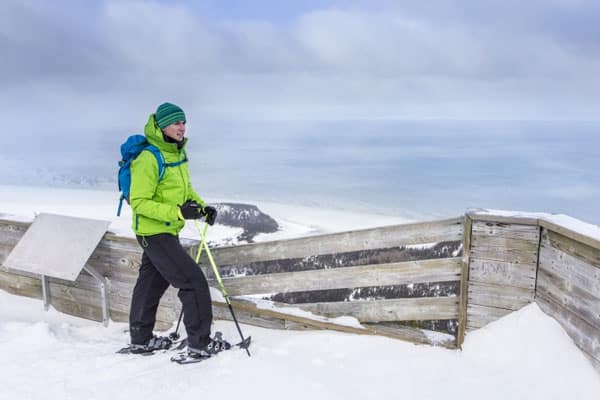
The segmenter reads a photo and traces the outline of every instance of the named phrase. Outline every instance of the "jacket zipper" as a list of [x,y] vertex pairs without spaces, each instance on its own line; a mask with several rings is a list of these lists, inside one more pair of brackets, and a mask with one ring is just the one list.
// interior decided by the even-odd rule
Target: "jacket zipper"
[[[184,163],[182,163],[178,165],[179,172],[183,183],[184,198],[183,200],[184,202],[187,201],[187,185],[185,181],[184,175],[182,171],[182,168]],[[181,156],[184,154],[180,153],[180,157],[179,161],[183,160],[181,158]]]

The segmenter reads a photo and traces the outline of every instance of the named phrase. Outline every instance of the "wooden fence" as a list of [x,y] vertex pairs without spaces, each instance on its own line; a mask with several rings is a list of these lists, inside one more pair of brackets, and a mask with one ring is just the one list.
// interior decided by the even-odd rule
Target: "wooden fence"
[[[239,319],[243,322],[265,327],[283,329],[332,329],[363,334],[378,334],[411,341],[452,347],[461,345],[466,332],[479,328],[533,301],[559,322],[596,367],[600,370],[600,240],[595,236],[587,236],[540,217],[494,215],[486,212],[474,212],[458,218],[238,246],[215,248],[213,252]],[[87,263],[109,279],[110,318],[115,321],[127,321],[131,295],[142,251],[135,240],[107,233]],[[51,305],[63,312],[95,320],[102,320],[101,298],[98,283],[84,271],[74,283],[50,278]],[[39,277],[11,270],[0,272],[0,288],[19,295],[42,298],[42,291]],[[0,263],[25,233],[30,223],[0,220]],[[169,289],[160,304],[158,315],[158,328],[167,329],[179,315],[180,305],[175,290]],[[217,318],[230,318],[225,303],[214,301],[214,313]],[[361,325],[346,325],[334,318],[344,316],[354,317]],[[213,287],[215,282],[206,260],[201,259],[201,265]],[[194,256],[199,242],[185,240],[184,244]],[[445,335],[431,334],[430,330],[444,331]]]
[[[367,334],[379,334],[421,343],[433,343],[449,347],[455,346],[454,334],[457,326],[461,264],[462,217],[446,220],[394,226],[287,240],[213,249],[213,256],[217,260],[227,290],[233,298],[237,317],[243,322],[266,327],[291,329],[324,328]],[[87,262],[109,280],[109,315],[113,321],[127,321],[131,294],[137,275],[141,251],[136,241],[107,233]],[[74,283],[53,278],[49,279],[51,304],[60,311],[96,320],[102,319],[99,285],[84,270]],[[12,270],[0,273],[0,288],[21,295],[40,298],[42,293],[39,277]],[[30,224],[11,221],[0,221],[0,262],[4,260]],[[178,315],[180,307],[175,290],[169,289],[161,301],[158,314],[159,328],[169,328]],[[230,318],[224,303],[215,301],[214,308],[215,317]],[[342,324],[333,319],[349,315],[360,322],[360,326]],[[413,328],[416,326],[446,330],[447,335],[432,335],[426,330]],[[200,261],[211,285],[216,286],[205,259]],[[193,256],[197,250],[198,241],[186,241],[185,245]],[[260,299],[269,303],[269,308],[258,306],[250,299]],[[309,313],[324,318],[312,318]]]

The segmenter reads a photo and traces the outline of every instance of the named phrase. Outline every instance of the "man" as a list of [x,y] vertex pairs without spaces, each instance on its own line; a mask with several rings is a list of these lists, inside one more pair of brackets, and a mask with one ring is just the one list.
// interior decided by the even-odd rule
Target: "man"
[[164,176],[159,180],[158,160],[150,151],[143,151],[131,164],[130,204],[133,211],[133,229],[143,250],[139,276],[133,291],[130,316],[131,353],[142,353],[171,347],[171,342],[168,338],[152,336],[160,299],[170,284],[179,289],[178,296],[182,304],[184,317],[183,321],[188,335],[188,355],[192,357],[208,357],[231,345],[219,338],[211,338],[212,309],[210,291],[204,274],[180,244],[178,234],[185,224],[186,219],[206,218],[207,223],[213,225],[217,213],[215,208],[206,205],[191,186],[185,147],[188,140],[185,136],[186,118],[182,108],[170,103],[164,103],[157,108],[156,113],[150,115],[144,131],[147,141],[159,149],[166,165]]

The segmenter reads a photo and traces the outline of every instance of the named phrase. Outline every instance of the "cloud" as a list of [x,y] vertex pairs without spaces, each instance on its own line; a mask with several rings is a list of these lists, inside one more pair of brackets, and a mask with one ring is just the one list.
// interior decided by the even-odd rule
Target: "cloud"
[[[294,6],[298,13],[284,19],[237,15],[233,18],[206,16],[194,2],[108,1],[83,5],[67,0],[58,5],[40,1],[5,1],[0,5],[0,50],[4,56],[0,68],[0,81],[4,88],[0,106],[17,120],[28,120],[25,130],[52,137],[57,131],[74,132],[84,126],[95,132],[141,125],[147,113],[165,99],[178,103],[199,119],[312,119],[461,118],[466,119],[595,118],[600,101],[600,26],[600,6],[590,1],[476,1],[457,4],[449,0],[417,4],[409,1],[330,3],[327,9]],[[281,6],[273,4],[273,16]]]

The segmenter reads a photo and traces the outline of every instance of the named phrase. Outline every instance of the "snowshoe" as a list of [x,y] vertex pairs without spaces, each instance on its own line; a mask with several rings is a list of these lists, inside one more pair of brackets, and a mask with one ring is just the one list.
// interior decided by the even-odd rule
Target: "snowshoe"
[[157,336],[153,336],[147,343],[143,344],[132,344],[117,351],[117,353],[122,354],[136,354],[149,355],[153,354],[157,350],[167,350],[172,346],[173,342],[167,337]]
[[171,351],[175,351],[182,350],[186,347],[187,347],[188,343],[187,338],[185,338],[181,340],[173,343],[173,345],[171,349]]
[[[188,346],[187,352],[182,352],[171,358],[171,361],[181,364],[197,363],[212,357],[222,351],[230,350],[232,348],[231,344],[223,339],[221,332],[216,332],[214,338],[211,338],[208,344],[202,348],[198,349],[194,348]],[[249,345],[250,337],[244,341],[246,342],[244,349]],[[240,344],[237,345],[241,347]]]
[[216,332],[214,338],[210,338],[208,343],[204,347],[200,348],[195,348],[188,346],[188,355],[193,358],[209,357],[218,353],[224,350],[228,350],[231,348],[231,344],[223,339],[221,332]]

